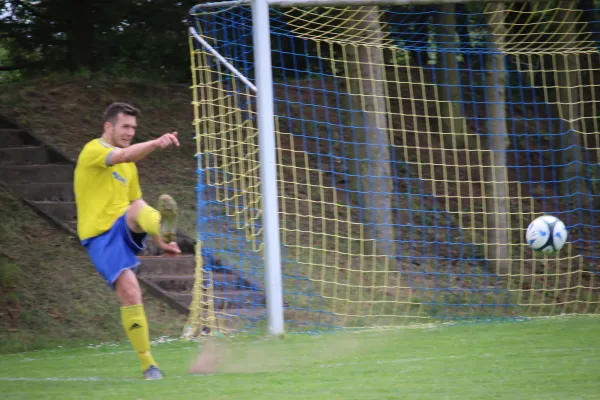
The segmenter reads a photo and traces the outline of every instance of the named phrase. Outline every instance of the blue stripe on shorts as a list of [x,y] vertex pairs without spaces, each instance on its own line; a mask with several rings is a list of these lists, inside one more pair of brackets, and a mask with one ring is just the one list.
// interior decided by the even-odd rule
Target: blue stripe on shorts
[[110,229],[106,232],[100,235],[81,241],[87,251],[89,256],[100,275],[104,278],[111,289],[115,290],[115,282],[122,272],[128,269],[136,271],[140,263],[136,255],[146,247],[144,241],[146,234],[133,233],[127,225],[125,214],[116,220]]

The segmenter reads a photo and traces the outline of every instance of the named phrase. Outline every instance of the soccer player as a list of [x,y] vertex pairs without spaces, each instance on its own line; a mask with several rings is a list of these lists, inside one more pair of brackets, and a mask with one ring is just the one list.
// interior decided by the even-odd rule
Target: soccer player
[[177,132],[166,133],[156,139],[132,145],[139,110],[126,103],[113,103],[104,111],[104,131],[102,136],[87,143],[79,155],[74,175],[74,190],[78,220],[77,228],[79,237],[97,270],[115,293],[121,304],[121,316],[123,327],[139,358],[145,380],[160,379],[164,376],[150,352],[149,329],[142,301],[141,290],[135,272],[140,263],[136,255],[144,248],[147,234],[163,251],[180,254],[180,249],[174,240],[177,215],[177,204],[169,195],[161,195],[156,209],[148,205],[142,198],[136,163],[154,151],[179,145]]

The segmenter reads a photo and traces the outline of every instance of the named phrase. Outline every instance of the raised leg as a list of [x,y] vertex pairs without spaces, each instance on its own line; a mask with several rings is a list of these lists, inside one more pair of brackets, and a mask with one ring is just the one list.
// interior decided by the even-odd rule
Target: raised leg
[[177,216],[177,205],[173,199],[167,195],[162,195],[159,199],[159,208],[160,212],[147,204],[144,200],[140,199],[132,202],[126,214],[127,225],[132,232],[139,233],[147,233],[162,250],[168,252],[177,253],[181,252],[175,241],[175,232]]

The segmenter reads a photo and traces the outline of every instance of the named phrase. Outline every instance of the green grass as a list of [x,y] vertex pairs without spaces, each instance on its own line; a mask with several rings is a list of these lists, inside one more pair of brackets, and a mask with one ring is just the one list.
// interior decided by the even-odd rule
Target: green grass
[[135,354],[126,346],[44,351],[0,356],[0,379],[3,389],[3,398],[36,399],[44,398],[85,399],[121,398],[126,399],[275,399],[443,399],[576,399],[598,398],[600,384],[597,373],[600,368],[600,339],[597,318],[571,317],[512,323],[446,326],[397,330],[384,332],[342,333],[319,335],[290,335],[280,340],[266,340],[256,337],[240,337],[225,342],[230,351],[217,374],[202,376],[189,375],[186,370],[202,346],[192,342],[175,341],[154,345],[154,353],[168,376],[164,381],[147,382],[142,380]]

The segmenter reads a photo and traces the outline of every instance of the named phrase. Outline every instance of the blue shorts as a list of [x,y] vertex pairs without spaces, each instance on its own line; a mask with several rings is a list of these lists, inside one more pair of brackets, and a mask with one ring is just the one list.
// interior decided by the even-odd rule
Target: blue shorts
[[137,257],[138,253],[145,248],[145,241],[146,233],[136,233],[131,231],[128,226],[124,215],[119,217],[108,231],[100,235],[81,241],[97,270],[106,281],[111,289],[115,290],[115,282],[122,272],[128,269],[136,271],[140,263]]

